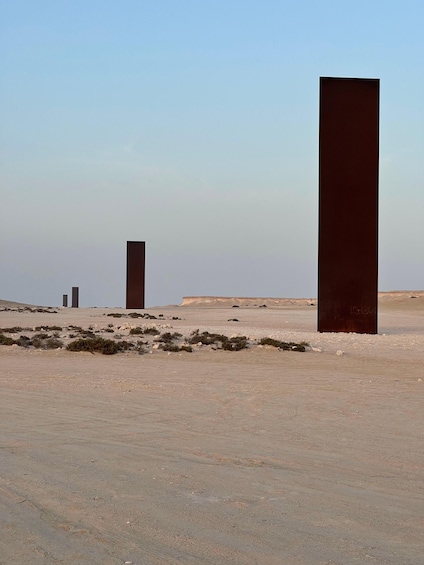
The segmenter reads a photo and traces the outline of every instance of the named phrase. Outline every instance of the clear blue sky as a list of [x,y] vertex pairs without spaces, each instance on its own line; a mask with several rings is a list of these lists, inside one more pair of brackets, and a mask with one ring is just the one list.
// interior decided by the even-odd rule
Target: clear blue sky
[[319,76],[371,77],[381,79],[380,176],[380,290],[424,288],[424,5],[422,1],[237,0],[0,0],[0,211],[1,261],[0,298],[42,304],[61,304],[61,296],[79,285],[82,306],[123,306],[125,301],[125,257],[127,240],[145,240],[147,248],[146,303],[151,306],[179,303],[183,295],[317,296],[318,94]]

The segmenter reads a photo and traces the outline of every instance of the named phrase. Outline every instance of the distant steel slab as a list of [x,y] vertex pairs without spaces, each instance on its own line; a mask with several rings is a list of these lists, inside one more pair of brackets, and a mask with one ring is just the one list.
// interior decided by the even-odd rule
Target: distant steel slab
[[319,168],[319,245],[318,268],[318,332],[338,332],[377,333],[378,257],[378,173],[379,151],[379,79],[320,78]]
[[127,270],[126,293],[126,309],[144,309],[145,305],[145,242],[131,241],[127,241]]
[[71,307],[74,308],[78,308],[79,306],[79,287],[72,287],[72,302]]
[[65,294],[63,296],[63,307],[67,307],[68,305],[68,296],[69,295]]

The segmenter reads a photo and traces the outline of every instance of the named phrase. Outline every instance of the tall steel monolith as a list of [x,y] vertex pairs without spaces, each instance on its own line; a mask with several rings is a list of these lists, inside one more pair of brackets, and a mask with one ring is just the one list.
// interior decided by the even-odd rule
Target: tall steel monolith
[[68,305],[68,296],[67,294],[63,294],[63,307],[67,307]]
[[144,309],[145,305],[145,242],[133,241],[127,241],[127,269],[126,292],[126,309]]
[[378,173],[379,151],[379,79],[332,78],[320,77],[319,168],[319,245],[318,268],[318,332],[351,332],[375,334],[377,330],[378,264]]
[[72,298],[71,307],[74,308],[78,308],[79,306],[79,287],[72,287]]

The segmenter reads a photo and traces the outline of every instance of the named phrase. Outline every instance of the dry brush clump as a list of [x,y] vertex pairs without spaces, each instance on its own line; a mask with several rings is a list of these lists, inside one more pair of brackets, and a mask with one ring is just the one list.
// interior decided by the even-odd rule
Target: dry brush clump
[[26,348],[33,347],[39,349],[58,349],[63,347],[64,345],[63,341],[62,341],[55,336],[52,336],[46,333],[41,333],[35,335],[31,338],[27,336],[23,335],[16,339],[6,336],[2,333],[0,333],[0,345],[9,345],[7,346],[15,345]]
[[177,332],[172,333],[170,332],[166,332],[162,334],[154,341],[159,342],[170,343],[183,337],[181,333]]
[[15,344],[15,340],[14,339],[4,335],[3,333],[0,333],[0,345],[7,345],[9,346]]
[[33,337],[32,341],[32,345],[37,348],[44,349],[59,349],[64,347],[64,345],[63,341],[58,338],[53,336],[54,337],[49,337],[35,340]]
[[118,342],[110,339],[106,339],[98,336],[95,337],[79,338],[71,342],[67,346],[67,350],[74,352],[88,352],[93,353],[97,352],[106,355],[113,355],[125,351],[135,351],[141,354],[145,352],[144,347],[144,343],[139,341],[135,343],[124,340]]
[[288,351],[292,351],[305,352],[309,344],[306,342],[294,343],[296,342],[286,342],[278,340],[268,337],[263,338],[259,341],[259,345],[265,345],[272,346],[281,350]]
[[237,351],[249,348],[249,339],[245,336],[240,336],[228,337],[223,334],[213,333],[206,331],[200,333],[198,329],[192,333],[192,334],[188,342],[192,344],[212,345],[227,351]]
[[153,327],[149,327],[144,329],[144,334],[147,335],[159,335],[160,333],[160,332],[157,328]]
[[118,343],[112,340],[99,337],[82,337],[70,342],[67,346],[67,350],[75,352],[99,352],[106,355],[110,355],[115,354],[119,351],[119,347]]
[[158,344],[158,348],[164,351],[169,352],[192,352],[193,348],[189,344],[185,343],[174,343],[180,341],[183,336],[180,332],[165,332],[156,339],[154,341]]
[[[144,313],[135,312],[125,313],[119,313],[114,312],[106,314],[109,317],[117,318],[128,317],[134,319],[140,318],[153,320],[157,319],[157,317],[153,315],[146,312]],[[163,317],[163,314],[158,316]]]

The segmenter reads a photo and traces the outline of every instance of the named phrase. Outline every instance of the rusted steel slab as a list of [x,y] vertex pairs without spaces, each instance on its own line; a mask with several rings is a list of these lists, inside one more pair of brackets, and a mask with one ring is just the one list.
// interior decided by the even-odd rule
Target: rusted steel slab
[[133,241],[127,241],[127,268],[126,291],[126,309],[144,309],[145,305],[145,242]]
[[78,308],[79,306],[79,287],[72,287],[72,298],[71,307],[74,308]]
[[318,332],[338,332],[377,333],[378,251],[378,173],[379,151],[379,79],[352,79],[321,77],[320,83],[319,168],[319,245],[318,268]]
[[67,307],[68,305],[68,296],[69,295],[65,294],[63,296],[63,307]]

